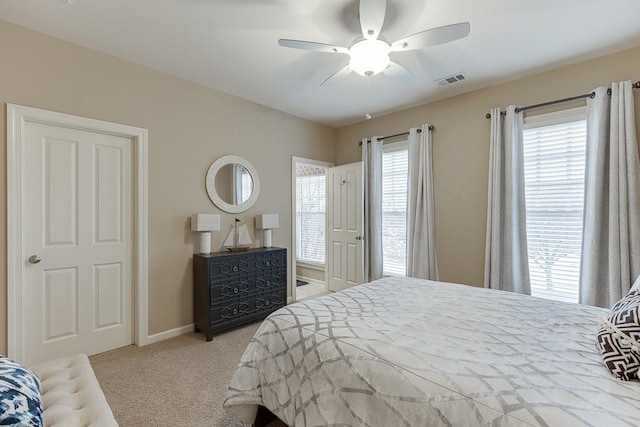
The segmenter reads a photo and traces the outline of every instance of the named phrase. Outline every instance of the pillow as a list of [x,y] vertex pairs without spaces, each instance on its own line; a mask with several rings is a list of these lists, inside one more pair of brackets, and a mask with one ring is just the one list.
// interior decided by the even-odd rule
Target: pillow
[[632,290],[623,298],[614,305],[607,318],[602,320],[597,335],[596,345],[602,356],[605,366],[615,377],[626,381],[639,379],[640,361],[640,290]]
[[0,425],[43,426],[40,384],[39,378],[31,371],[19,364],[0,354]]

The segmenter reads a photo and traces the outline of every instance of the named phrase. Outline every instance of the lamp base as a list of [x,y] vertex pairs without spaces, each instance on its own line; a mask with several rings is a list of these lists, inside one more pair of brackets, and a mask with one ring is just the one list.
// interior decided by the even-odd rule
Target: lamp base
[[263,233],[263,247],[268,248],[272,247],[272,230],[270,229],[265,229]]
[[211,252],[211,232],[207,231],[203,232],[200,232],[200,254],[210,254]]

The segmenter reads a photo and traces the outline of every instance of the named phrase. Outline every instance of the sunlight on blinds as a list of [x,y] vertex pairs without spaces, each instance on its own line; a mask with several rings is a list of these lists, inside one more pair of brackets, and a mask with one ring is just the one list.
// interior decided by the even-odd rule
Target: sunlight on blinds
[[577,303],[579,292],[579,275],[582,234],[586,139],[586,120],[575,120],[569,122],[546,125],[525,129],[524,134],[524,154],[526,217],[530,275],[532,295],[552,299]]
[[325,260],[325,215],[326,193],[326,168],[310,165],[298,165],[296,172],[296,220],[297,260],[324,264]]
[[406,220],[407,198],[408,164],[408,152],[406,148],[401,150],[383,152],[382,181],[382,234],[383,256],[383,275],[406,276]]

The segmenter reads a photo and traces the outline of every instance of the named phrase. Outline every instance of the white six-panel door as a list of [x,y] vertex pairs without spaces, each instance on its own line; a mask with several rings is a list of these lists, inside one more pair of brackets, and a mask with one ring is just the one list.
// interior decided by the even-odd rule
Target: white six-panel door
[[363,222],[364,218],[363,201],[363,165],[361,161],[353,164],[339,166],[329,169],[328,190],[328,266],[327,273],[330,291],[339,291],[363,282],[364,273],[363,242]]
[[133,343],[132,292],[133,223],[132,142],[130,138],[27,121],[25,125],[25,163],[23,219],[24,247],[24,278],[22,300],[24,363],[30,364],[77,353],[94,354]]

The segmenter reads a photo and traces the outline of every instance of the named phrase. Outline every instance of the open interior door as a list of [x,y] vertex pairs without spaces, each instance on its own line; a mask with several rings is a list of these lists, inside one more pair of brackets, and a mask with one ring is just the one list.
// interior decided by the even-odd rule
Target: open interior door
[[364,209],[363,162],[359,162],[330,168],[328,172],[328,220],[327,277],[330,291],[339,291],[363,282],[364,274],[364,246],[363,242],[364,230]]

